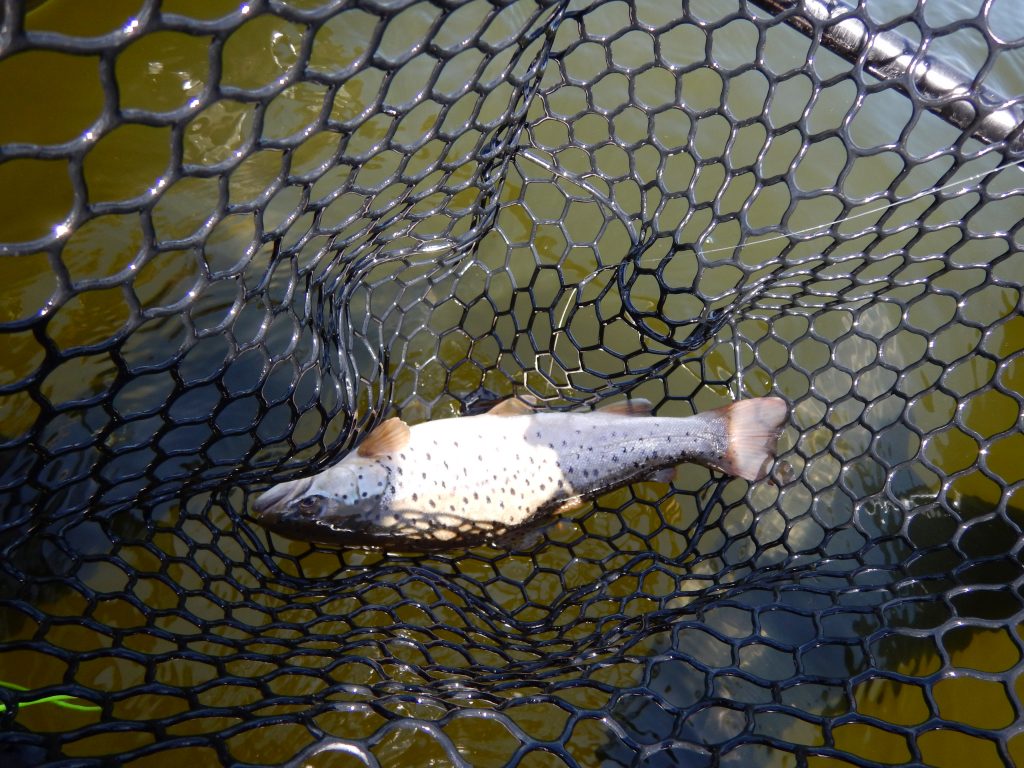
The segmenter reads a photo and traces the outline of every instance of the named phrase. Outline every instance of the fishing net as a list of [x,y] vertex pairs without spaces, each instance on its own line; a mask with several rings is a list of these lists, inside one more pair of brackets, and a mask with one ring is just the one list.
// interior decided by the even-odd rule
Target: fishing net
[[[0,753],[5,764],[302,765],[998,766],[1024,763],[1024,616],[1021,559],[1024,519],[1024,356],[1021,138],[1024,26],[1013,0],[941,2],[635,2],[325,0],[5,2],[0,13],[0,335]],[[792,410],[770,480],[752,485],[689,466],[671,486],[650,481],[612,492],[518,544],[427,554],[322,548],[269,535],[246,512],[264,487],[330,466],[388,414],[413,423],[475,411],[504,396],[532,394],[554,408],[585,408],[614,397],[647,397],[660,415],[679,416],[768,392],[785,397]]]

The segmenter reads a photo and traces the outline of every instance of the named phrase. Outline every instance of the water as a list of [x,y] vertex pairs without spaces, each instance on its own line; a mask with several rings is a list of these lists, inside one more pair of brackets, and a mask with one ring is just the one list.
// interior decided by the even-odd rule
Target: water
[[[431,271],[434,252],[371,270],[351,306],[369,327],[370,343],[351,352],[364,379],[380,365],[374,342],[391,346],[394,406],[410,421],[449,416],[480,386],[506,394],[523,385],[559,403],[634,385],[666,415],[719,405],[739,386],[748,394],[782,391],[795,404],[782,455],[800,482],[756,488],[748,501],[733,483],[699,526],[700,508],[718,488],[701,469],[670,487],[651,482],[616,491],[549,532],[552,543],[530,557],[494,551],[409,559],[372,552],[324,553],[244,527],[244,495],[194,496],[67,529],[77,561],[48,544],[21,556],[30,572],[76,575],[82,591],[40,586],[32,614],[4,607],[4,679],[34,690],[73,681],[82,694],[121,693],[108,714],[41,704],[18,711],[18,726],[59,736],[107,719],[138,723],[170,719],[169,736],[238,730],[227,746],[235,759],[272,763],[315,741],[308,729],[286,724],[245,731],[241,720],[315,705],[316,726],[344,738],[380,737],[373,750],[383,764],[399,764],[409,748],[439,762],[453,743],[475,764],[502,764],[521,742],[488,712],[498,708],[530,737],[552,740],[571,728],[570,754],[581,763],[624,758],[631,746],[678,736],[697,759],[746,727],[730,704],[763,702],[794,665],[817,677],[780,693],[789,709],[755,708],[753,731],[779,743],[823,745],[883,764],[911,760],[907,734],[931,715],[991,731],[1011,727],[1014,698],[1004,685],[971,672],[1005,674],[1021,662],[1008,587],[958,593],[956,625],[944,595],[956,585],[1009,585],[1019,578],[1010,549],[1022,521],[1014,392],[1021,391],[1020,259],[1007,245],[1019,220],[1020,171],[1002,170],[988,190],[1015,194],[980,205],[976,194],[932,197],[880,211],[893,184],[901,200],[948,180],[950,128],[925,114],[906,142],[911,154],[930,157],[904,175],[894,116],[910,111],[901,95],[874,93],[850,124],[850,137],[868,148],[840,179],[846,152],[831,138],[801,156],[797,131],[779,133],[762,154],[762,111],[775,127],[795,123],[804,109],[815,132],[839,127],[852,101],[852,88],[837,79],[811,104],[808,78],[795,74],[771,94],[756,71],[732,80],[725,105],[748,126],[727,146],[720,116],[723,75],[701,64],[707,31],[695,24],[679,27],[657,55],[645,34],[617,40],[615,61],[635,67],[664,56],[636,78],[637,106],[616,111],[631,98],[625,76],[605,77],[605,47],[580,45],[564,60],[568,73],[594,83],[594,110],[551,69],[523,140],[546,165],[520,155],[506,178],[496,222],[469,263]],[[369,223],[362,200],[386,217],[397,191],[385,186],[402,154],[375,150],[389,117],[362,122],[353,141],[367,153],[358,181],[373,193],[331,197],[347,176],[329,167],[338,134],[311,129],[327,101],[333,120],[355,121],[381,86],[369,73],[335,88],[312,83],[287,87],[269,102],[256,152],[257,119],[242,93],[270,85],[297,66],[303,27],[265,14],[246,22],[225,44],[222,83],[241,90],[189,116],[180,138],[183,160],[196,170],[225,168],[226,191],[201,173],[169,180],[169,128],[128,125],[96,142],[81,170],[95,202],[161,194],[150,215],[161,248],[144,250],[142,218],[113,210],[69,231],[56,271],[53,253],[26,247],[0,265],[7,288],[2,320],[12,324],[1,383],[28,378],[47,352],[28,326],[42,309],[60,304],[44,333],[65,353],[117,336],[138,382],[117,391],[118,411],[143,414],[175,386],[160,364],[188,338],[190,325],[217,330],[188,353],[180,411],[204,417],[156,438],[159,421],[136,420],[108,442],[137,447],[112,468],[130,495],[157,439],[182,453],[160,464],[160,480],[206,469],[191,449],[208,442],[206,419],[226,398],[205,380],[228,363],[237,369],[219,425],[229,431],[253,424],[244,400],[281,402],[293,371],[246,391],[268,361],[247,340],[283,357],[298,334],[298,358],[310,365],[322,340],[285,311],[292,274],[274,270],[271,249],[250,247],[258,224],[295,248],[299,272],[328,275],[326,247],[301,211],[297,184],[267,191],[283,164],[311,186],[339,240],[356,244]],[[61,144],[90,129],[103,108],[99,57],[37,52],[0,61],[0,98],[26,104],[0,126],[0,141]],[[169,112],[187,108],[210,84],[206,38],[165,31],[128,45],[114,70],[124,107]],[[18,159],[0,166],[0,242],[30,244],[74,217],[66,163]],[[66,403],[110,393],[117,369],[108,352],[69,357],[43,385],[50,403]],[[294,416],[283,404],[259,421],[271,455],[290,454],[295,466],[340,439],[344,422],[300,417],[294,451],[282,434]],[[112,3],[84,14],[53,0],[29,15],[29,28],[100,35],[129,25],[141,2]],[[362,59],[369,17],[354,10],[315,35],[313,69],[337,78]],[[942,727],[914,737],[925,763],[998,765],[990,741]],[[463,716],[441,719],[453,701],[430,686],[462,677],[469,666],[512,675],[503,693],[460,702]],[[639,222],[611,211],[643,211],[655,243],[635,261],[627,318],[613,269],[633,245]],[[66,743],[66,754],[85,756],[144,745],[153,733],[143,726]],[[768,66],[779,73],[802,63],[807,41],[781,25],[768,30]],[[751,23],[737,20],[710,40],[723,66],[749,64]],[[24,435],[40,408],[23,391],[0,396],[4,438]],[[694,320],[708,310],[730,310],[732,321],[693,353],[665,356],[699,329]],[[50,427],[49,445],[58,450],[105,423],[99,407]],[[642,682],[684,712],[711,679],[714,704],[682,720],[628,692]],[[1001,51],[986,82],[1007,94],[1024,88],[1019,50]],[[941,49],[969,72],[980,68],[976,34],[944,37]],[[472,203],[475,165],[456,144],[451,183],[464,191],[451,210]],[[397,54],[439,11],[417,9],[383,49]],[[383,732],[380,706],[439,725],[440,736],[401,727]],[[585,620],[539,652],[528,622]],[[234,4],[164,2],[161,11],[214,18],[237,11]],[[421,88],[419,62],[407,65],[386,96],[401,105]],[[501,103],[466,94],[449,114],[495,119]],[[792,756],[768,746],[745,746],[729,759],[784,766]],[[461,231],[448,215],[424,216],[420,236],[444,243]],[[429,103],[404,120],[398,137],[414,143],[439,112]],[[841,212],[837,191],[862,201],[837,233],[804,232]],[[624,4],[610,3],[588,15],[588,28],[616,30],[626,17]],[[456,90],[481,64],[469,55],[453,59],[441,85]],[[406,172],[430,174],[440,145],[416,146]],[[976,13],[968,4],[928,4],[936,24]],[[304,415],[343,390],[318,394],[313,378],[299,388]],[[435,693],[418,701],[380,696],[387,681]],[[688,113],[662,107],[676,66]],[[253,445],[244,431],[223,447],[225,467]],[[472,6],[448,25],[453,40],[477,27]],[[607,716],[568,721],[558,697]],[[984,155],[958,166],[960,179],[997,167]],[[824,725],[852,709],[883,724]],[[212,759],[208,749],[185,747],[157,760]],[[807,569],[800,577],[750,574],[782,564]],[[639,3],[637,17],[663,23],[661,4]],[[819,51],[816,65],[826,76],[847,66]],[[732,663],[744,676],[706,677],[705,670]],[[722,7],[693,3],[693,16],[719,18]],[[452,639],[422,654],[442,622]],[[89,454],[67,458],[67,474],[90,467]],[[133,690],[150,678],[168,687],[164,695]],[[779,183],[754,184],[785,173],[796,181],[796,193]],[[269,307],[250,293],[265,281],[272,285]],[[889,601],[904,591],[920,598],[893,611]],[[960,242],[960,221],[986,236]],[[760,233],[740,241],[739,215]],[[16,645],[44,637],[51,652]],[[561,764],[554,754],[534,752],[540,764]],[[570,137],[579,148],[550,155]],[[309,578],[300,590],[281,574]],[[762,293],[745,290],[770,274]],[[547,667],[515,675],[540,658]],[[461,610],[437,608],[439,595]]]

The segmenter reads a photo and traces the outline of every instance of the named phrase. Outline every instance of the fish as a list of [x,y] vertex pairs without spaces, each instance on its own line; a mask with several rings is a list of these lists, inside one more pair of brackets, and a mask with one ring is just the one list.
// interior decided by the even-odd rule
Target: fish
[[332,466],[312,476],[276,484],[261,494],[251,506],[254,521],[287,538],[340,548],[373,547],[399,551],[430,551],[492,543],[574,509],[610,490],[644,479],[670,480],[676,466],[688,461],[753,482],[764,479],[772,466],[788,408],[782,397],[760,397],[740,400],[714,410],[683,417],[653,416],[650,403],[633,399],[588,412],[542,410],[520,399],[508,398],[483,414],[428,421],[411,427],[397,416],[381,422],[349,453]]

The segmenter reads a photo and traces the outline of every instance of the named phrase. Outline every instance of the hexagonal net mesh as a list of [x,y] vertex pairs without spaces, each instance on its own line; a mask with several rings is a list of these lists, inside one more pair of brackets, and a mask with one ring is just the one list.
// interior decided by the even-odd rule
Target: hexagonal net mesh
[[[0,25],[0,271],[4,283],[0,317],[0,697],[5,765],[56,763],[376,765],[1007,765],[1024,763],[1024,612],[1022,590],[1024,333],[1020,127],[993,136],[986,120],[1024,109],[1024,28],[1012,0],[924,2],[661,2],[230,0],[122,0],[101,4],[5,1]],[[613,396],[647,397],[660,415],[682,415],[771,391],[792,406],[772,480],[751,485],[692,467],[670,486],[649,481],[612,492],[544,529],[538,542],[425,555],[319,547],[267,534],[247,514],[256,491],[328,467],[392,412],[412,423],[454,416],[494,398],[531,392],[554,408],[588,406]],[[839,51],[841,21],[868,43]],[[943,93],[921,72],[952,73]]]

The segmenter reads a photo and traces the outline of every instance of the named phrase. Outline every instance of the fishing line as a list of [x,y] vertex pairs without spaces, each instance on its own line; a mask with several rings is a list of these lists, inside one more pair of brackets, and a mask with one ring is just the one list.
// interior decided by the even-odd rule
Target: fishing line
[[[29,706],[41,704],[51,704],[69,710],[85,712],[101,712],[102,707],[91,704],[84,704],[76,703],[83,700],[78,697],[66,694],[55,694],[18,702],[17,706],[19,710]],[[30,692],[30,688],[6,681],[0,681],[0,687],[22,692]],[[0,715],[6,713],[7,709],[6,704],[0,703]]]
[[[740,249],[814,233],[820,229],[823,233],[834,226],[857,219],[878,214],[895,207],[915,201],[929,195],[941,193],[960,185],[961,187],[951,198],[972,191],[965,185],[1012,167],[1019,166],[1024,162],[1023,157],[938,187],[930,187],[903,198],[878,207],[819,224],[747,243],[700,250],[700,254],[709,254],[740,250]],[[527,149],[521,154],[550,172],[571,182],[591,193],[597,201],[603,204],[627,227],[634,247],[639,245],[640,239],[636,233],[632,221],[619,210],[615,203],[584,179],[578,178]],[[581,287],[598,273],[605,270],[620,267],[619,263],[612,265],[603,265],[579,283]],[[642,265],[644,259],[640,259],[635,264]]]
[[[964,185],[1014,166],[1018,166],[1024,163],[1024,157],[994,168],[942,186],[929,188],[918,192],[906,198],[894,201],[876,208],[842,217],[829,222],[773,236],[762,240],[735,246],[728,246],[710,249],[701,249],[701,254],[718,253],[776,241],[788,239],[792,237],[813,233],[817,230],[826,230],[839,224],[880,213],[900,205],[908,203],[929,195],[940,193],[959,185]],[[972,191],[965,186],[950,197],[954,197]]]
[[[940,186],[933,186],[886,204],[819,224],[747,243],[699,250],[700,255],[728,252],[736,253],[744,248],[806,235],[823,234],[839,224],[870,216],[875,216],[893,208],[935,194],[940,194],[959,186],[959,190],[949,197],[955,197],[971,191],[967,185],[1012,167],[1019,167],[1024,161],[1024,157]],[[632,220],[606,195],[585,179],[574,175],[536,154],[530,149],[523,149],[521,155],[554,175],[562,178],[587,191],[622,223],[629,235],[633,249],[640,247],[641,240]],[[622,268],[622,262],[600,266],[572,287],[572,293],[562,312],[552,337],[551,351],[546,354],[549,359],[548,382],[557,390],[562,388],[552,380],[555,347],[565,328],[565,323],[575,299],[586,285],[605,270]],[[645,260],[642,256],[633,263],[637,266],[642,266]],[[739,365],[740,356],[737,346],[736,361]]]

